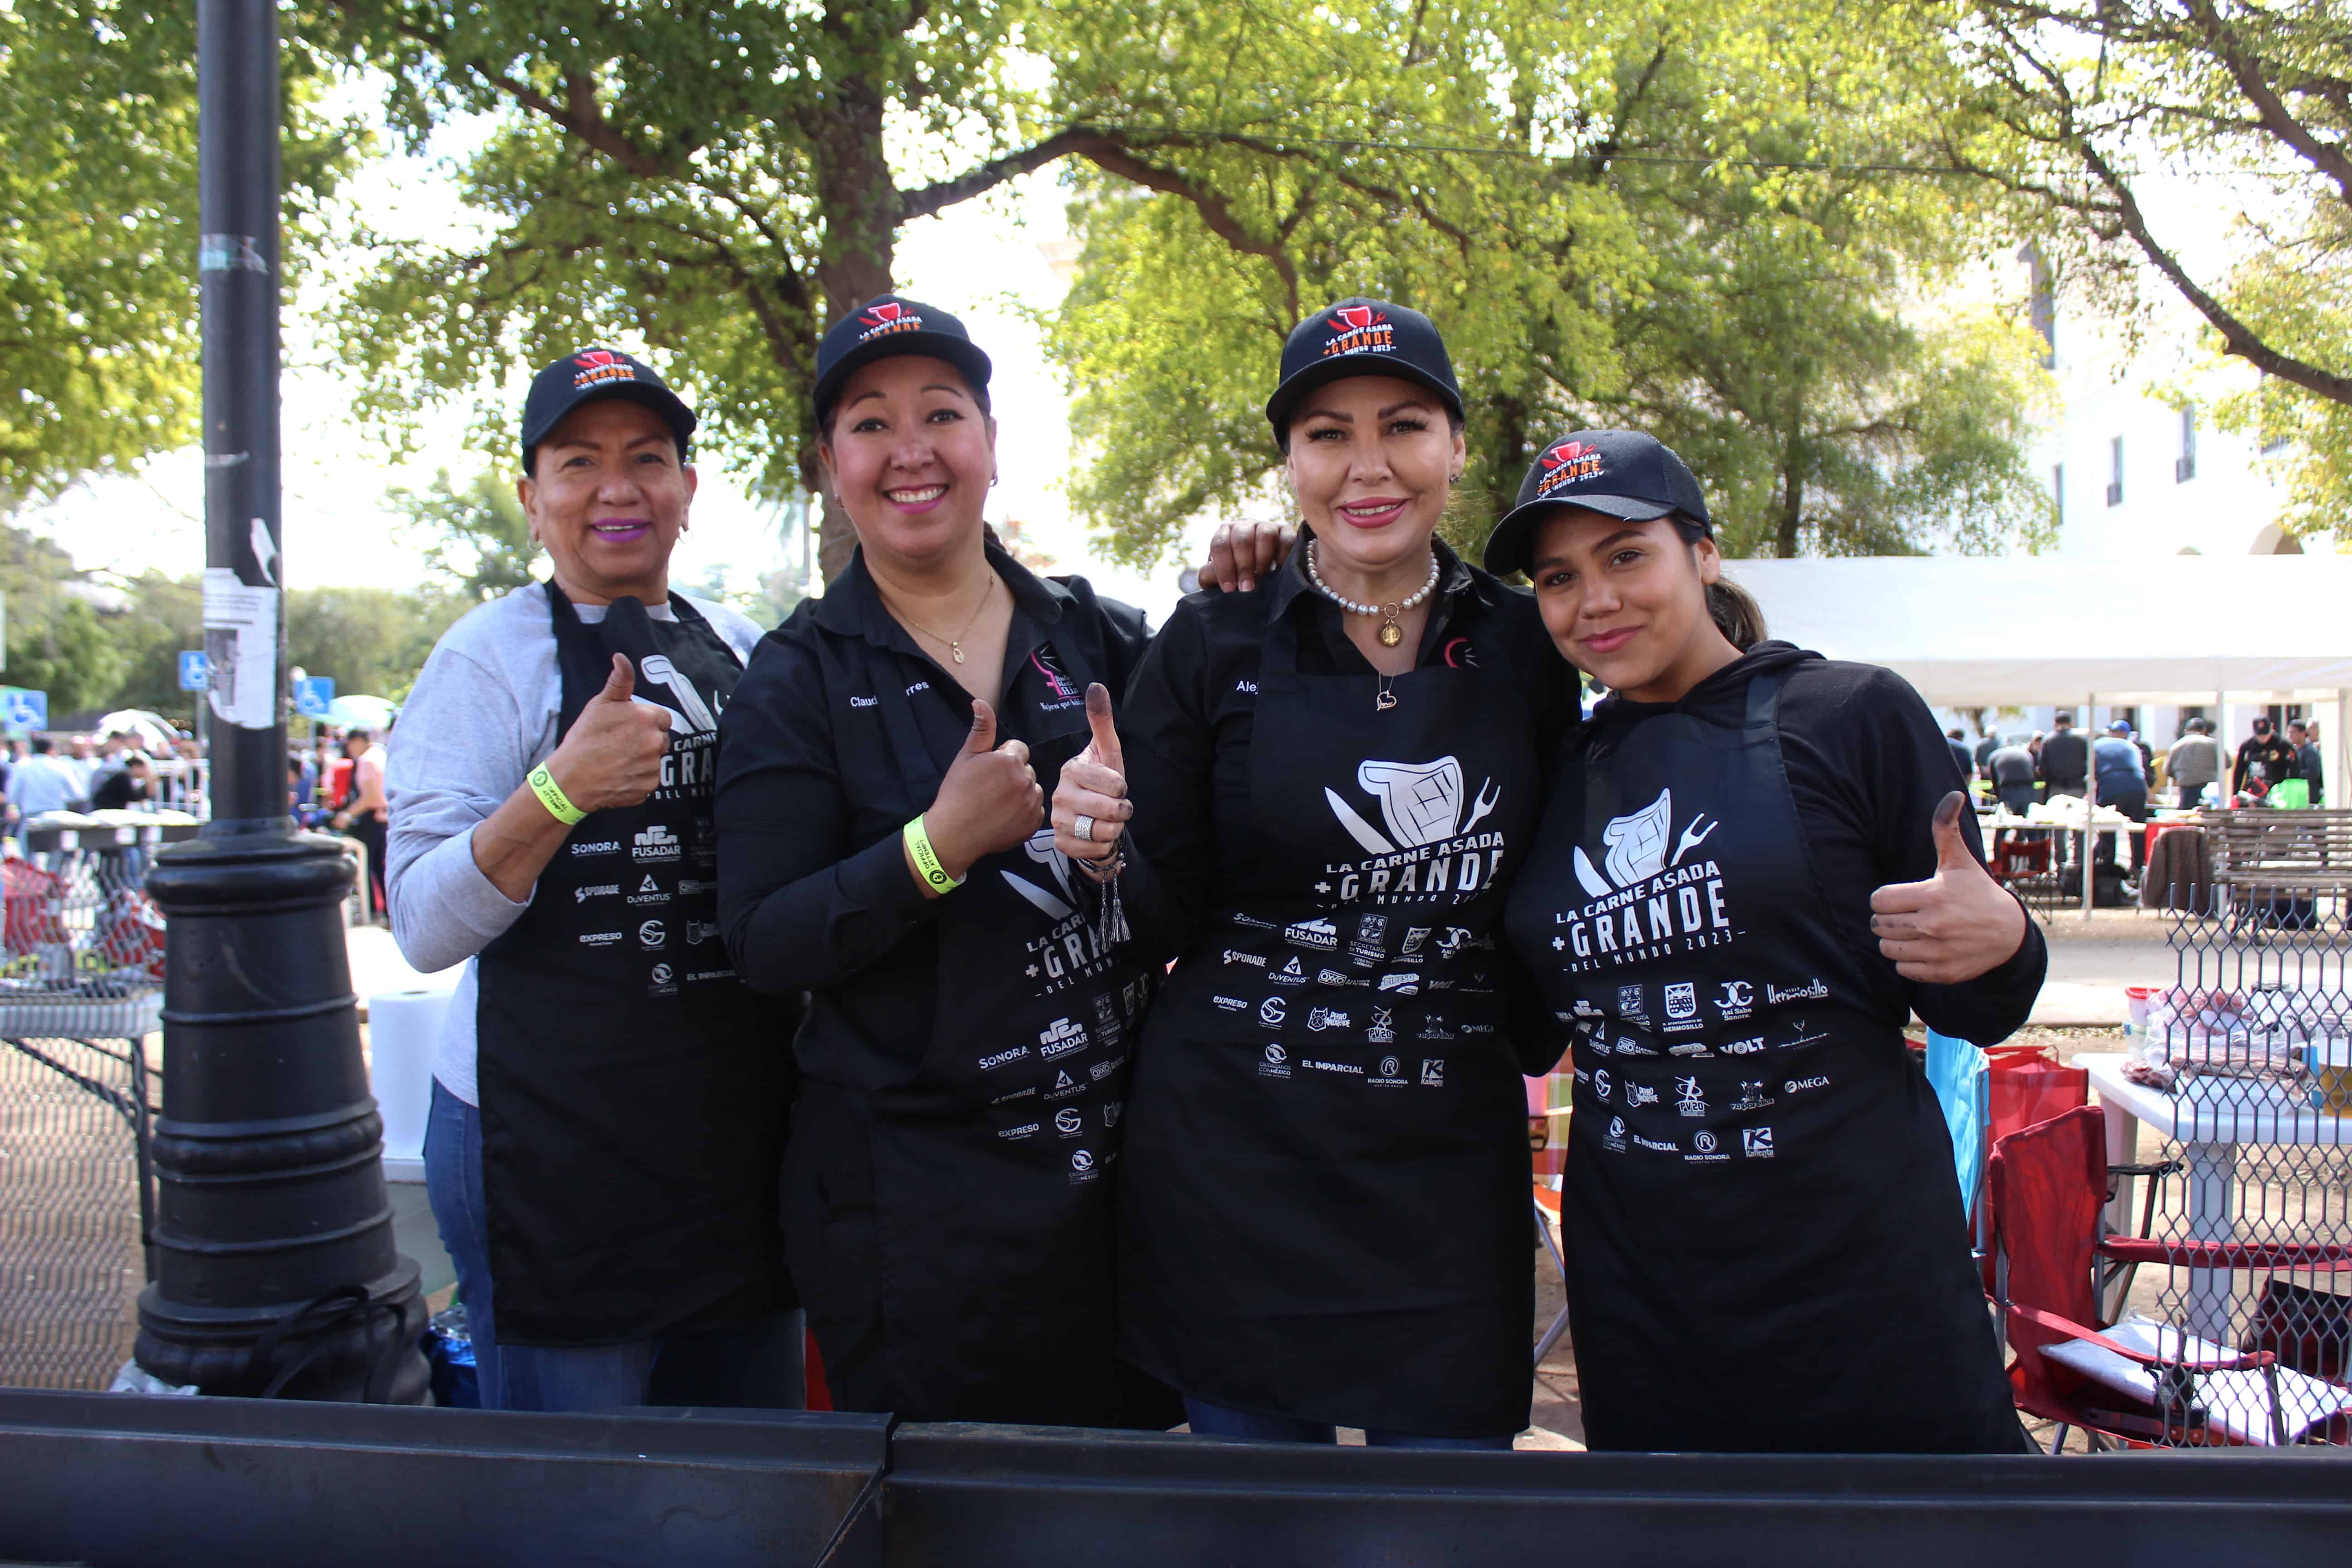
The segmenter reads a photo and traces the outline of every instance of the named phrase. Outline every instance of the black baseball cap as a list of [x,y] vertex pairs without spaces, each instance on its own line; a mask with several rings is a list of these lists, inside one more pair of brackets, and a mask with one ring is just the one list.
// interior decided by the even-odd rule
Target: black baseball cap
[[652,408],[672,430],[682,462],[688,457],[698,421],[694,413],[651,368],[625,353],[588,347],[552,362],[536,374],[525,400],[520,438],[522,464],[526,475],[535,472],[535,449],[571,412],[586,403],[607,398],[626,398]]
[[1526,471],[1514,509],[1496,525],[1484,549],[1484,564],[1488,571],[1503,575],[1529,569],[1538,526],[1556,508],[1575,507],[1636,522],[1680,513],[1712,533],[1712,524],[1698,481],[1677,454],[1647,434],[1622,430],[1581,430],[1561,436],[1547,445]]
[[1456,420],[1463,416],[1464,403],[1443,338],[1426,315],[1391,302],[1360,296],[1343,300],[1301,321],[1287,336],[1281,358],[1280,383],[1265,407],[1278,444],[1286,453],[1292,413],[1306,395],[1332,381],[1354,375],[1387,375],[1419,384],[1440,395]]
[[983,403],[992,367],[990,358],[972,342],[961,321],[942,309],[892,293],[873,299],[832,325],[819,343],[813,401],[820,430],[829,423],[835,406],[851,374],[874,360],[902,354],[919,354],[941,359],[955,366]]

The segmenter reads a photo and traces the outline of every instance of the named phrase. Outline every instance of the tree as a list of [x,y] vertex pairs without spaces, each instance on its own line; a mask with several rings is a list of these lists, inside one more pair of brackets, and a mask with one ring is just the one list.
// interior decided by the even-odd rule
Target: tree
[[0,523],[0,592],[6,603],[6,683],[47,693],[51,713],[57,717],[102,705],[111,697],[123,671],[125,659],[91,595],[98,586],[73,567],[69,555],[52,540],[21,528]]
[[[1474,544],[1506,508],[1537,445],[1558,426],[1634,420],[1686,443],[1729,512],[1732,546],[1854,550],[2030,541],[2048,519],[2018,457],[2032,353],[2017,335],[1991,329],[1918,331],[1902,319],[1906,290],[1950,267],[1965,204],[1944,188],[1883,172],[1933,138],[1920,95],[1951,89],[1930,34],[1913,22],[1866,22],[1748,1],[1695,6],[1622,3],[1573,18],[1537,5],[1326,7],[1312,13],[1094,13],[1102,35],[1067,52],[1100,74],[1091,82],[1066,68],[1066,115],[1106,115],[1114,98],[1146,105],[1172,133],[1077,186],[1081,270],[1050,338],[1076,396],[1071,422],[1087,459],[1070,493],[1112,552],[1149,564],[1191,516],[1281,501],[1278,453],[1260,414],[1284,335],[1306,308],[1356,291],[1425,307],[1447,334],[1469,406],[1470,480],[1448,532]],[[1181,63],[1202,56],[1250,62],[1246,78],[1190,77]]]
[[[0,198],[0,376],[13,395],[0,401],[0,509],[50,497],[86,474],[123,471],[151,453],[184,445],[194,437],[199,398],[194,8],[83,0],[22,0],[0,10],[0,144],[8,147]],[[316,63],[298,47],[286,70],[286,178],[293,224],[289,261],[299,265],[306,219],[357,153],[355,134],[319,115]]]
[[534,538],[512,480],[487,468],[461,486],[444,468],[423,492],[395,489],[389,499],[405,515],[408,535],[421,545],[425,566],[469,603],[485,602],[534,581],[533,566],[545,552]]
[[438,637],[475,602],[456,594],[413,594],[375,587],[326,587],[289,591],[286,603],[287,663],[334,679],[340,695],[371,694],[399,700],[407,695]]
[[[2352,432],[2352,321],[2342,303],[2352,280],[2352,30],[2337,0],[1970,0],[1937,14],[1980,89],[1953,120],[1945,148],[1949,163],[2071,218],[2088,263],[2141,262],[2204,318],[2218,351],[2263,373],[2264,384],[2221,411],[2236,424],[2299,438],[2295,521],[2306,528],[2332,527],[2352,500],[2352,477],[2342,458]],[[2179,172],[2236,177],[2205,184],[2195,218],[2166,226],[2147,199],[2151,182]],[[2217,232],[2215,202],[2234,205],[2237,258],[2225,263],[2200,258]]]
[[126,584],[132,608],[115,624],[124,656],[124,675],[108,705],[144,710],[191,723],[194,716],[197,695],[179,689],[178,658],[181,652],[204,647],[201,578],[192,574],[174,577],[151,570]]
[[[451,116],[499,112],[498,130],[463,168],[462,189],[491,230],[480,243],[451,249],[396,245],[362,234],[383,259],[353,292],[342,317],[345,357],[368,378],[367,406],[400,424],[423,405],[467,392],[499,398],[509,372],[598,340],[641,347],[698,403],[708,444],[768,499],[818,489],[808,399],[817,340],[827,325],[892,285],[896,230],[1056,159],[1083,139],[1038,125],[1006,51],[1027,11],[1015,0],[832,0],[791,7],[739,0],[683,9],[640,4],[453,7],[427,0],[330,0],[307,24],[320,43],[388,74],[393,121],[414,139]],[[823,569],[838,570],[854,542],[845,513],[825,502]],[[485,417],[503,434],[513,422],[504,408]]]

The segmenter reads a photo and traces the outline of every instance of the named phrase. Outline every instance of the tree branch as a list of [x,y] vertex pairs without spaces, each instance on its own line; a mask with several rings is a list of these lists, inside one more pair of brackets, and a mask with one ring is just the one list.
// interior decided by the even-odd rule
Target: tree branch
[[2152,264],[2221,334],[2225,353],[2242,358],[2256,368],[2336,404],[2352,405],[2352,380],[2268,346],[2257,332],[2190,278],[2178,259],[2155,239],[2128,185],[2095,148],[2085,142],[2081,149],[2086,166],[2116,199],[2117,222]]
[[913,190],[898,192],[900,221],[937,215],[940,210],[982,194],[999,184],[1032,172],[1073,153],[1082,153],[1087,144],[1103,139],[1101,133],[1086,127],[1069,127],[1032,146],[983,163],[960,176]]
[[2255,110],[2263,126],[2335,183],[2342,198],[2352,202],[2352,163],[2340,148],[2319,140],[2293,114],[2263,76],[2255,62],[2246,57],[2208,0],[2187,0],[2187,12],[2203,34],[2210,47]]

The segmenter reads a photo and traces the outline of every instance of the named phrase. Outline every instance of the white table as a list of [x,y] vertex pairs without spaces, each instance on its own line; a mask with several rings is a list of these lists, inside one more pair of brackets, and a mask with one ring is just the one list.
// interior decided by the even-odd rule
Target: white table
[[[2183,1147],[2189,1186],[2189,1239],[2226,1242],[2235,1239],[2237,1155],[2239,1145],[2352,1145],[2352,1120],[2323,1112],[2281,1086],[2223,1079],[2222,1092],[2211,1097],[2169,1094],[2128,1081],[2121,1073],[2127,1058],[2118,1054],[2081,1054],[2070,1065],[2084,1068],[2105,1110],[2106,1154],[2109,1165],[2137,1162],[2137,1128],[2144,1121]],[[2182,1326],[2191,1332],[2217,1342],[2230,1339],[2231,1269],[2189,1268]],[[2116,1200],[2109,1208],[2109,1227],[2127,1235],[2132,1229],[2130,1193],[2119,1184]]]

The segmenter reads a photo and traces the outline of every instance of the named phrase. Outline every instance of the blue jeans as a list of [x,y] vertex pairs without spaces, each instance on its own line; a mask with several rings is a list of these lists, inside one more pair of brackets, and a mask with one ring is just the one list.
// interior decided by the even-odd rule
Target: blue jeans
[[[1258,1415],[1219,1406],[1187,1396],[1183,1402],[1192,1433],[1199,1435],[1270,1442],[1330,1444],[1336,1441],[1335,1426],[1290,1417]],[[1414,1436],[1399,1432],[1365,1429],[1365,1446],[1431,1450],[1508,1450],[1513,1447],[1514,1435],[1507,1434],[1494,1437],[1462,1438]]]
[[435,1081],[424,1154],[428,1198],[467,1310],[483,1408],[544,1411],[583,1411],[652,1405],[799,1409],[805,1405],[803,1315],[796,1310],[747,1324],[587,1348],[499,1345],[488,1260],[478,1111]]

